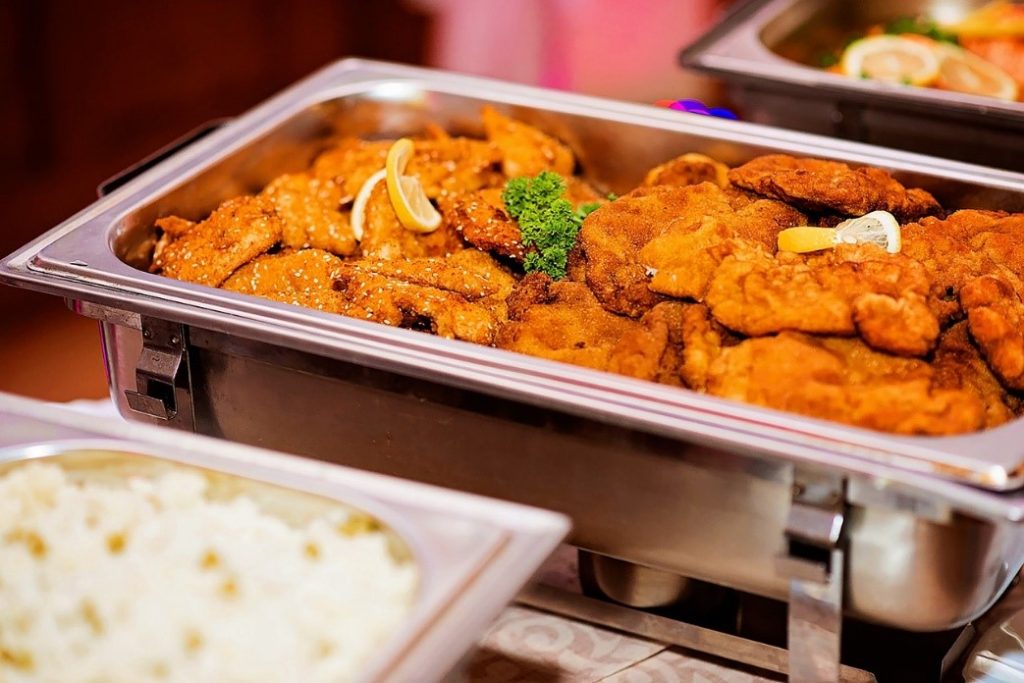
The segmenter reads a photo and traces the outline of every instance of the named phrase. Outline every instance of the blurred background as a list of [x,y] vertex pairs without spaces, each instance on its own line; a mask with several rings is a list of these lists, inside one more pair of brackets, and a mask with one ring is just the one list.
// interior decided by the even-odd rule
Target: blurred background
[[[337,58],[354,56],[432,66],[567,90],[644,102],[677,98],[716,99],[716,92],[706,80],[684,74],[676,65],[677,51],[709,27],[728,4],[720,1],[604,0],[314,0],[136,1],[6,0],[0,3],[0,120],[0,254],[6,255],[94,201],[97,186],[105,179],[211,119],[239,114],[286,86]],[[73,314],[56,297],[0,286],[0,390],[58,401],[106,396],[96,323]]]

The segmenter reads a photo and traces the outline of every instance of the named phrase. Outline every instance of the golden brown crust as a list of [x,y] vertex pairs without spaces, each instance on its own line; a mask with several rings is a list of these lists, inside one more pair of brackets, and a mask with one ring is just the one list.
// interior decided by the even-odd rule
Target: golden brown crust
[[570,149],[552,137],[525,123],[506,117],[490,106],[485,106],[482,110],[483,125],[488,140],[500,150],[503,171],[507,177],[533,176],[545,171],[553,171],[564,176],[572,175],[575,164],[574,155]]
[[154,261],[154,268],[167,277],[217,287],[237,269],[268,250],[282,238],[282,225],[270,201],[264,198],[246,196],[226,201],[207,218],[186,231],[161,249]]
[[761,195],[784,201],[806,211],[826,213],[835,212],[849,216],[859,216],[877,210],[888,210],[901,220],[911,220],[941,212],[941,207],[929,193],[919,189],[907,189],[885,170],[868,167],[854,168],[839,162],[779,155],[767,155],[759,157],[729,172],[729,180],[736,185]]

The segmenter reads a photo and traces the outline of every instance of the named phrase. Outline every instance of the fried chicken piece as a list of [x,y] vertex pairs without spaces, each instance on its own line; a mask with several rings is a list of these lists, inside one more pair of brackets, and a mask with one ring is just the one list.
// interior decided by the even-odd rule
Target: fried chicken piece
[[623,335],[612,349],[607,368],[610,372],[669,385],[681,386],[683,382],[681,371],[684,361],[684,326],[686,313],[691,305],[674,302],[663,302],[655,306],[642,317],[637,328]]
[[876,245],[842,245],[821,255],[806,256],[783,252],[773,256],[760,249],[749,249],[727,256],[715,271],[705,299],[715,318],[730,329],[748,336],[758,336],[787,330],[824,334],[851,335],[859,333],[870,346],[902,355],[924,355],[932,349],[939,333],[939,322],[926,301],[932,284],[923,265],[898,254],[889,254]]
[[759,157],[729,172],[729,180],[737,186],[759,194],[784,201],[806,211],[826,213],[834,212],[850,216],[860,216],[875,210],[885,210],[891,212],[902,222],[941,212],[941,207],[931,194],[921,189],[907,189],[885,170],[868,167],[854,168],[839,162],[779,155],[767,155]]
[[384,168],[388,151],[394,140],[366,141],[356,138],[347,138],[320,154],[315,161],[312,168],[312,175],[318,179],[331,182],[339,189],[339,206],[353,201],[364,183],[375,173]]
[[342,262],[337,256],[319,249],[305,249],[298,251],[289,251],[261,256],[240,268],[222,284],[223,289],[324,311],[339,312],[343,302],[332,286],[336,271]]
[[172,230],[181,229],[181,234],[161,249],[152,264],[152,269],[172,278],[216,287],[226,280],[236,269],[268,250],[281,239],[283,226],[270,201],[262,197],[243,196],[225,201],[206,219],[187,229],[181,222],[162,221],[163,225],[172,226]]
[[196,224],[192,221],[174,215],[158,218],[153,224],[160,230],[160,234],[156,241],[149,268],[151,272],[159,272],[159,266],[164,260],[163,252],[166,247],[192,229]]
[[441,212],[447,222],[465,241],[482,250],[510,258],[521,263],[525,257],[526,250],[521,240],[522,236],[518,224],[508,215],[501,197],[502,188],[488,188],[477,192],[455,195],[441,202]]
[[534,176],[543,171],[553,171],[565,176],[571,176],[575,165],[575,157],[570,149],[552,137],[527,124],[506,117],[490,106],[485,106],[482,110],[482,117],[486,136],[500,151],[504,174],[509,178],[521,176]]
[[[489,142],[460,137],[431,137],[414,141],[414,152],[404,173],[419,178],[427,197],[436,198],[445,193],[470,191],[501,183],[500,158],[499,149]],[[364,183],[375,173],[385,167],[387,154],[394,140],[367,141],[351,138],[344,140],[318,157],[313,166],[313,174],[316,178],[333,181],[339,189],[341,204],[352,201]]]
[[743,341],[713,319],[708,308],[703,305],[688,305],[681,315],[679,332],[683,341],[683,360],[680,370],[680,374],[685,386],[697,391],[706,392],[712,363],[721,355],[724,349],[737,344]]
[[785,331],[774,337],[749,339],[721,351],[708,369],[707,390],[711,395],[888,432],[924,435],[950,435],[978,430],[986,423],[986,406],[974,388],[953,389],[944,387],[929,364],[921,360],[892,356],[874,351],[857,339],[817,338]]
[[968,282],[960,292],[961,303],[967,314],[971,333],[983,351],[992,369],[1008,387],[1019,390],[1024,389],[1024,303],[1018,290],[1014,289],[1002,276],[984,275]]
[[665,185],[693,185],[705,182],[710,182],[724,189],[729,186],[728,174],[729,170],[726,165],[702,154],[692,153],[687,153],[666,162],[650,170],[646,175],[642,184],[646,186]]
[[[503,188],[486,188],[478,191],[444,197],[439,202],[442,214],[451,227],[467,242],[478,248],[519,262],[523,261],[528,250],[523,244],[519,225],[507,213],[502,198]],[[565,198],[577,208],[585,203],[604,203],[603,198],[585,181],[571,178],[567,179]]]
[[[773,240],[779,229],[801,219],[801,215],[775,202],[769,204],[751,203],[743,196],[726,192],[710,183],[687,186],[663,185],[639,188],[591,213],[583,223],[579,241],[586,258],[586,280],[602,304],[611,311],[638,317],[662,300],[663,296],[650,288],[652,270],[666,270],[658,282],[668,281],[673,272],[680,278],[688,277],[691,262],[675,259],[673,250],[682,246],[672,241],[697,231],[708,220],[721,222],[723,234],[730,231],[750,237]],[[709,238],[692,245],[691,251],[708,248],[718,236],[705,234]],[[673,233],[667,244],[658,242],[651,249],[643,251],[654,239]],[[676,293],[675,286],[666,285],[662,289]]]
[[381,182],[374,187],[365,208],[361,249],[364,257],[382,259],[417,258],[431,256],[442,256],[462,249],[462,243],[452,226],[444,223],[435,231],[425,234],[419,233],[406,229],[401,223],[391,203],[385,183]]
[[637,322],[610,313],[603,308],[584,284],[575,282],[555,281],[543,273],[531,273],[519,283],[508,300],[510,320],[499,329],[495,342],[497,347],[539,357],[602,370],[606,369],[614,346],[626,333],[637,329]]
[[933,280],[933,297],[936,302],[936,310],[943,322],[963,317],[963,312],[960,303],[960,290],[971,280],[982,275],[1001,273],[1020,292],[1024,290],[1019,284],[1024,275],[1024,216],[977,210],[962,210],[952,214],[945,219],[929,218],[902,227],[902,253],[920,262],[927,268]]
[[934,355],[932,366],[935,372],[935,385],[947,389],[962,389],[975,392],[982,400],[985,406],[985,428],[991,428],[1012,420],[1022,407],[1020,399],[1007,392],[986,363],[979,350],[970,338],[967,322],[959,322],[943,332]]
[[304,174],[287,174],[274,179],[261,194],[271,200],[282,223],[282,240],[285,246],[295,249],[314,248],[345,256],[353,254],[358,246],[348,219],[339,209],[341,202],[341,191],[333,181],[320,179]]
[[782,202],[762,199],[744,203],[745,197],[730,198],[730,205],[741,205],[736,211],[698,217],[700,222],[693,223],[681,218],[672,224],[665,233],[651,240],[640,252],[639,260],[652,275],[649,286],[652,291],[674,297],[702,300],[716,270],[723,259],[737,249],[759,247],[771,253],[775,252],[778,234],[782,229],[807,223],[805,216]]
[[413,154],[404,174],[419,178],[427,197],[435,199],[446,194],[470,192],[483,188],[501,184],[503,179],[500,170],[501,156],[498,148],[489,142],[460,137],[415,141]]
[[526,354],[643,379],[677,385],[681,384],[679,368],[682,362],[682,337],[679,323],[686,304],[664,303],[653,308],[639,321],[609,313],[601,306],[584,283],[554,280],[542,273],[532,273],[521,280],[508,299],[509,321],[500,327],[496,340],[497,347]]
[[341,296],[342,302],[339,312],[349,316],[396,326],[429,331],[438,335],[487,345],[491,344],[498,326],[507,316],[505,301],[514,283],[514,278],[488,256],[476,250],[464,250],[446,258],[431,257],[397,260],[363,260],[342,263],[335,273],[334,288]]

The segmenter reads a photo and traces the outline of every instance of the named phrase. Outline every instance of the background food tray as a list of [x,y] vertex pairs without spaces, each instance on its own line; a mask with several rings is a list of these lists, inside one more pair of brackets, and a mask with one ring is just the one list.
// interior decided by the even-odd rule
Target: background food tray
[[[323,503],[307,497],[311,494],[361,510],[380,520],[408,548],[420,573],[416,600],[401,629],[392,637],[359,680],[374,681],[440,680],[459,660],[559,543],[568,529],[568,521],[558,514],[433,488],[426,486],[146,426],[107,421],[0,393],[0,473],[27,459],[54,462],[79,472],[92,468],[106,476],[129,472],[142,475],[175,467],[200,468],[213,474],[223,487],[273,504],[275,511],[302,516],[307,508],[322,507]],[[266,483],[284,490],[267,489]]]
[[[0,279],[65,296],[79,313],[100,319],[112,395],[125,416],[560,510],[575,518],[574,543],[591,551],[761,594],[785,598],[791,579],[776,563],[789,549],[786,531],[796,491],[805,477],[831,476],[845,515],[850,552],[845,595],[849,613],[906,628],[941,630],[983,612],[1024,561],[1018,522],[1024,513],[1022,495],[984,491],[963,482],[998,489],[1019,487],[1024,461],[1024,421],[956,438],[897,437],[699,395],[693,392],[243,296],[155,276],[138,269],[159,215],[202,216],[226,197],[257,190],[276,174],[303,168],[333,134],[398,135],[416,131],[429,120],[455,131],[476,131],[479,108],[487,102],[560,136],[575,149],[588,178],[617,193],[629,189],[652,166],[682,152],[703,152],[733,165],[774,150],[890,167],[903,182],[928,188],[946,205],[1024,210],[1024,176],[761,127],[418,69],[346,60],[320,72],[168,159],[0,263]],[[130,409],[126,393],[137,391],[137,366],[145,339],[148,353],[179,361],[170,390],[137,405],[151,416]]]
[[1024,104],[934,89],[893,85],[843,76],[816,67],[815,60],[820,54],[841,48],[848,38],[871,25],[904,16],[940,17],[954,21],[984,4],[986,0],[869,0],[850,2],[843,0],[749,0],[680,54],[681,65],[724,79],[747,120],[1008,169],[1024,170]]

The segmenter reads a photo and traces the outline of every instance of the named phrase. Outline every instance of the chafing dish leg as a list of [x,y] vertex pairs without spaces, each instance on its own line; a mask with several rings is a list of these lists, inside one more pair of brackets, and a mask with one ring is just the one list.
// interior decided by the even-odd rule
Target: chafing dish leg
[[828,581],[821,583],[806,579],[791,579],[788,612],[789,681],[793,683],[820,683],[840,680],[840,654],[842,611],[842,582],[844,553],[840,550],[833,550],[830,559],[832,567]]
[[840,653],[845,553],[841,543],[844,518],[845,480],[833,474],[813,473],[796,470],[794,474],[792,500],[786,526],[788,553],[779,559],[778,567],[789,579],[788,629],[789,679],[792,683],[821,683],[840,680]]

